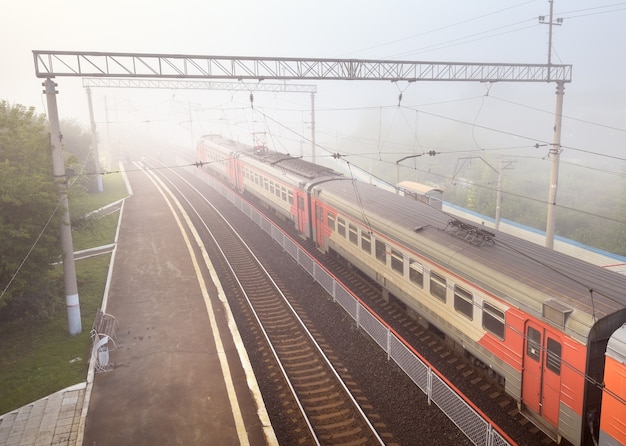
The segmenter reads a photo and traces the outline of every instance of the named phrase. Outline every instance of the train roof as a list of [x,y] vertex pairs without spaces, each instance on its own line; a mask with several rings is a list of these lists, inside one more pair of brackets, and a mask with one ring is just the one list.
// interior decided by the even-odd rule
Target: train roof
[[399,188],[425,195],[432,193],[443,193],[443,190],[437,187],[427,185],[420,183],[409,181],[402,181],[395,185]]
[[[395,238],[411,234],[412,247],[421,254],[427,245],[430,250],[425,257],[436,258],[435,262],[447,268],[467,280],[471,277],[487,290],[506,299],[509,304],[533,311],[540,317],[555,317],[555,313],[561,314],[564,325],[572,313],[577,312],[575,323],[585,325],[572,328],[580,338],[590,336],[591,327],[595,326],[594,338],[608,337],[626,318],[626,277],[567,255],[502,232],[486,228],[452,216],[418,201],[408,201],[397,195],[363,182],[355,181],[330,181],[317,186],[320,197],[350,206],[352,216],[359,219],[365,216],[374,229],[395,235],[393,229],[398,228]],[[507,284],[497,279],[498,275],[512,282]],[[595,324],[602,319],[607,319],[602,327]],[[526,297],[540,293],[543,297]]]
[[266,155],[258,155],[259,159],[276,167],[281,168],[295,174],[303,177],[309,180],[315,178],[330,176],[341,176],[343,175],[329,168],[303,160],[303,159],[294,157],[287,154],[275,153],[269,153]]
[[614,359],[622,364],[626,364],[626,324],[621,326],[618,330],[616,330],[609,340],[607,347],[606,355]]
[[200,142],[207,143],[211,143],[215,146],[223,149],[227,149],[232,152],[235,152],[243,150],[250,150],[251,147],[243,143],[231,140],[217,134],[208,134],[204,135],[200,138]]
[[319,165],[305,160],[300,157],[295,157],[288,154],[272,151],[264,147],[253,147],[240,142],[236,142],[215,134],[209,134],[201,137],[201,141],[205,143],[211,143],[214,147],[234,153],[243,154],[247,157],[294,174],[300,177],[304,181],[322,177],[340,177],[344,175],[330,168]]

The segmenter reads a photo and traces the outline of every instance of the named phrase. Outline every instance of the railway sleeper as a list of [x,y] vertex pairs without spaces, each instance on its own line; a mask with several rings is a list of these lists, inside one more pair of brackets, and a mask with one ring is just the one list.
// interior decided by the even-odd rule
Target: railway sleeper
[[315,415],[310,418],[317,421],[322,421],[332,419],[336,419],[341,417],[341,420],[353,421],[353,418],[351,414],[351,411],[345,408],[331,412],[326,410],[332,406],[328,406],[327,408],[323,408],[319,407],[315,409],[322,409],[326,411],[318,415]]

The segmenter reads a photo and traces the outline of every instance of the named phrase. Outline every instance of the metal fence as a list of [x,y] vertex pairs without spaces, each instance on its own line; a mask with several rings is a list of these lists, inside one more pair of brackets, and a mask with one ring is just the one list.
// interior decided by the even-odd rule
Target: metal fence
[[476,446],[504,446],[510,444],[494,425],[487,420],[469,404],[467,398],[458,393],[446,383],[441,374],[420,358],[382,322],[372,313],[330,273],[271,221],[230,189],[212,177],[203,173],[198,168],[192,168],[191,172],[212,187],[232,203],[268,234],[300,265],[313,277],[354,320],[357,326],[370,335],[373,340],[386,352],[389,360],[393,360],[427,396],[429,404],[433,402]]

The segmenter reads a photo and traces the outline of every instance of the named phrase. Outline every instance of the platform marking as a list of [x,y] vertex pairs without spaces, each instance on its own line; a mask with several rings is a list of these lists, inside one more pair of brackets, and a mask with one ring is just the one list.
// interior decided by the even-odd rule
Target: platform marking
[[[204,283],[201,279],[202,275],[196,257],[185,230],[168,197],[165,195],[164,190],[167,190],[172,200],[185,220],[190,230],[198,241],[199,237],[189,217],[178,200],[173,195],[162,181],[152,173],[146,172],[147,176],[155,185],[164,198],[174,217],[183,237],[191,258],[202,293],[210,320],[211,329],[214,337],[218,356],[222,370],[233,415],[239,439],[241,445],[249,445],[247,434],[245,426],[238,402],[227,359],[224,350],[223,345],[217,325],[213,308],[208,292]],[[203,244],[198,243],[200,248],[205,251]]]

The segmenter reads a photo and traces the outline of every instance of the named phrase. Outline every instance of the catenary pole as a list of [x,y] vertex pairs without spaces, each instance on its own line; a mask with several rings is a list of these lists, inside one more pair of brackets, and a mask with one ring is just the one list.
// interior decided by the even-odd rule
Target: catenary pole
[[316,125],[315,120],[315,93],[311,92],[311,132],[312,158],[312,162],[316,164],[316,151],[315,132],[316,134],[315,125]]
[[[564,84],[562,80],[556,80],[556,105],[553,141],[549,154],[551,161],[551,170],[549,188],[549,193],[547,214],[545,247],[553,249],[554,243],[556,220],[556,202],[560,159],[561,145],[561,135],[562,115],[564,88]],[[540,17],[540,23],[549,25],[548,58],[548,82],[552,81],[552,44],[553,26],[562,24],[562,19],[554,20],[553,12],[554,0],[549,0],[550,9],[547,23],[544,17]]]
[[95,164],[94,166],[95,170],[98,174],[96,175],[97,183],[97,190],[99,193],[103,192],[103,187],[102,176],[99,174],[101,169],[100,165],[99,154],[97,143],[97,139],[96,126],[95,122],[92,102],[91,89],[87,86],[86,91],[88,102],[89,113],[90,119],[91,137],[93,154]]
[[555,121],[553,138],[553,142],[549,154],[551,158],[551,167],[547,217],[546,234],[545,247],[553,249],[554,245],[556,214],[557,189],[560,159],[561,145],[561,134],[564,86],[564,82],[558,81],[556,88],[556,100]]
[[82,327],[73,248],[67,190],[67,179],[65,171],[56,97],[56,84],[48,77],[43,84],[45,94],[46,94],[52,151],[53,171],[57,186],[60,203],[61,214],[60,223],[60,235],[63,260],[64,280],[69,329],[70,336],[82,333]]

